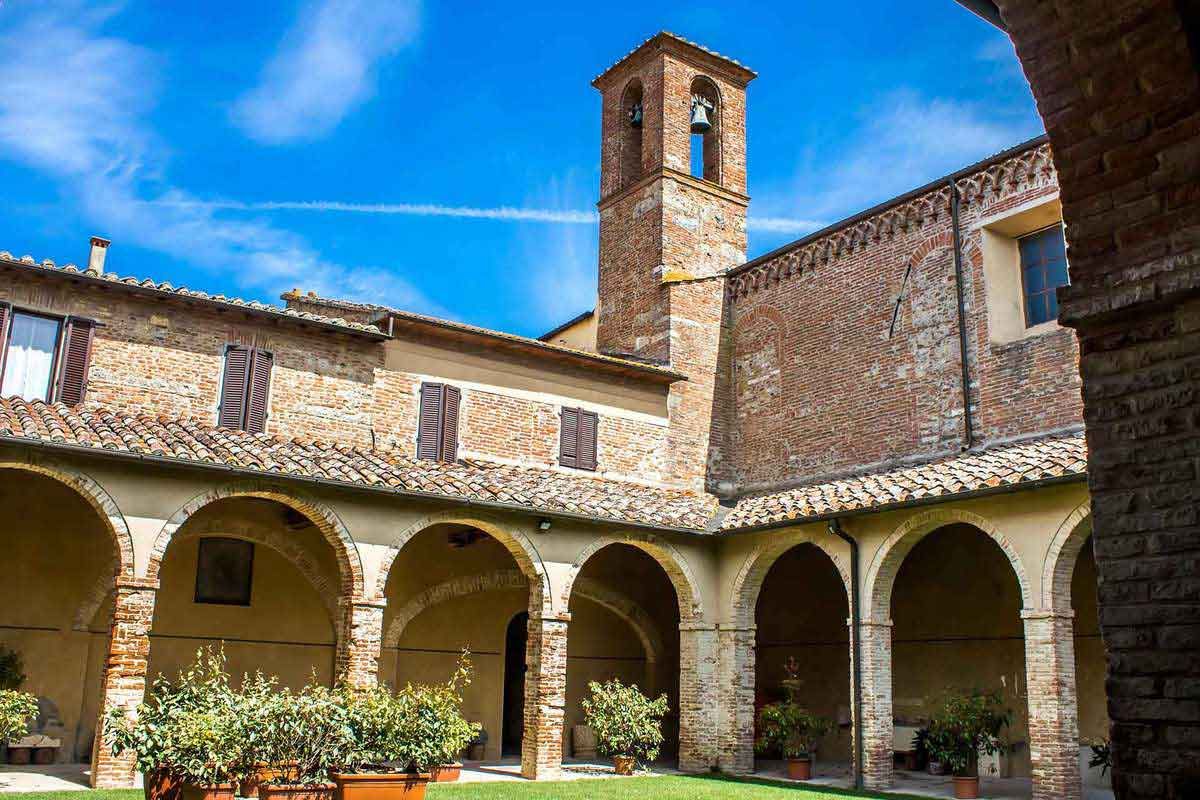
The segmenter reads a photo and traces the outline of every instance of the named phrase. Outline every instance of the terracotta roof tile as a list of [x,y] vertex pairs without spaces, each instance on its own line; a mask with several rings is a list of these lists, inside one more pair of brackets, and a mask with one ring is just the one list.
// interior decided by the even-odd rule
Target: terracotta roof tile
[[916,465],[742,498],[720,520],[713,496],[542,468],[473,460],[445,463],[417,460],[404,454],[224,429],[189,419],[124,415],[108,409],[78,411],[62,405],[0,398],[0,438],[165,458],[188,464],[223,466],[280,477],[326,480],[408,494],[424,494],[462,501],[495,503],[536,513],[582,515],[630,525],[718,533],[855,512],[872,511],[923,499],[946,499],[980,490],[1065,478],[1082,478],[1086,473],[1086,448],[1082,434],[1051,436]]
[[159,282],[90,269],[81,269],[73,264],[59,266],[51,259],[39,261],[28,255],[17,257],[7,251],[0,250],[0,260],[11,266],[127,286],[186,299],[235,307],[243,310],[280,316],[326,326],[344,329],[349,332],[369,334],[376,338],[385,338],[381,331],[373,326],[348,321],[341,318],[329,317],[264,303],[219,294],[215,295],[181,286],[177,287],[166,281]]
[[722,530],[732,530],[867,510],[882,510],[889,506],[921,499],[941,497],[951,499],[956,495],[994,488],[1085,475],[1087,454],[1083,433],[1040,438],[951,457],[928,463],[813,484],[776,492],[742,498],[722,522]]

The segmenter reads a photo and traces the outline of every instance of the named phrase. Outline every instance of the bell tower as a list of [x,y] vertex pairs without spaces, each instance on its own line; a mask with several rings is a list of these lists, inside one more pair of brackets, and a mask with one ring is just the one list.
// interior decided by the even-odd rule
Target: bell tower
[[666,32],[655,35],[593,81],[602,96],[602,131],[599,268],[596,345],[600,352],[625,355],[667,365],[688,378],[671,385],[666,457],[668,481],[698,491],[720,487],[728,370],[722,368],[725,336],[725,272],[746,260],[745,91],[755,73],[732,60]]
[[755,73],[732,60],[664,31],[649,39],[592,82],[602,95],[599,285],[596,344],[601,352],[621,353],[664,363],[679,361],[671,351],[671,284],[718,277],[746,259],[745,91]]

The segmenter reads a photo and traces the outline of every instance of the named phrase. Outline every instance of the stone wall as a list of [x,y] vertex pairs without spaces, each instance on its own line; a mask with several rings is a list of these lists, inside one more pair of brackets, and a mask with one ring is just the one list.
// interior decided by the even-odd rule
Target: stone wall
[[[735,483],[745,489],[955,451],[966,443],[949,189],[939,185],[918,196],[738,270],[730,277],[732,419],[727,457]],[[975,445],[1081,424],[1076,348],[1070,330],[1052,327],[1039,334],[1001,342],[989,327],[989,287],[984,275],[983,226],[1021,207],[1052,201],[1057,188],[1047,146],[1036,144],[955,181],[960,195],[965,311]]]

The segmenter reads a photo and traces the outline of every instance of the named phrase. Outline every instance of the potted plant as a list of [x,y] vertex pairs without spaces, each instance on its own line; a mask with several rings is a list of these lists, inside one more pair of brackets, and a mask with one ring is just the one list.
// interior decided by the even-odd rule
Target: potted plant
[[453,677],[446,684],[430,685],[409,684],[395,693],[382,686],[361,690],[342,690],[354,747],[342,770],[333,774],[341,800],[374,800],[383,792],[393,800],[419,800],[423,798],[433,770],[449,763],[480,733],[478,724],[468,722],[462,717],[460,687],[469,681],[470,665],[464,654]]
[[615,771],[619,775],[631,775],[638,764],[653,761],[658,755],[663,742],[662,717],[669,711],[665,694],[653,700],[649,699],[634,685],[625,685],[615,678],[603,683],[589,682],[590,696],[581,702],[587,725],[595,732],[598,753],[613,758]]
[[247,695],[259,708],[255,711],[248,710],[243,729],[254,733],[254,745],[248,755],[252,757],[257,778],[257,792],[260,800],[331,800],[337,787],[329,777],[351,759],[355,744],[346,692],[318,685],[314,681],[297,693],[289,690],[271,691],[263,684],[257,684]]
[[1000,734],[1010,721],[1012,713],[1001,707],[1001,699],[997,693],[972,692],[968,694],[956,694],[949,697],[942,708],[931,720],[929,725],[928,746],[930,757],[944,764],[952,773],[956,798],[979,798],[978,758],[981,753],[992,755],[1005,750]]
[[[38,714],[38,702],[34,695],[11,689],[0,689],[0,744],[12,739],[19,739],[28,733],[29,721]],[[28,763],[29,748],[12,748],[9,753],[13,763]]]
[[[218,786],[240,769],[243,759],[240,732],[232,730],[240,720],[237,699],[229,685],[223,649],[216,647],[197,651],[196,660],[173,680],[157,676],[146,699],[132,713],[121,707],[110,708],[105,718],[104,739],[114,755],[133,754],[136,769],[143,774],[146,800],[180,800],[185,785],[191,783],[194,787],[214,780]],[[222,763],[218,775],[209,769],[213,748],[221,751],[215,755]]]
[[826,718],[809,713],[796,703],[789,700],[766,705],[759,711],[759,736],[755,746],[759,751],[778,750],[787,761],[789,778],[796,780],[807,780],[811,778],[812,758],[818,740],[832,728],[832,722]]

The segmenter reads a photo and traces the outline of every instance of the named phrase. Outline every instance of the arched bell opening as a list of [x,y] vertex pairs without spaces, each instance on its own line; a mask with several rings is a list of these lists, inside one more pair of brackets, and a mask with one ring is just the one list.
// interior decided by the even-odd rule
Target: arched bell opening
[[698,76],[691,82],[689,128],[691,147],[690,163],[692,176],[715,183],[721,183],[721,122],[722,112],[719,93],[715,83],[706,77]]
[[627,86],[622,96],[620,110],[620,119],[618,123],[621,127],[620,144],[620,187],[624,188],[634,183],[643,175],[643,127],[644,121],[643,88],[640,80],[634,78]]

